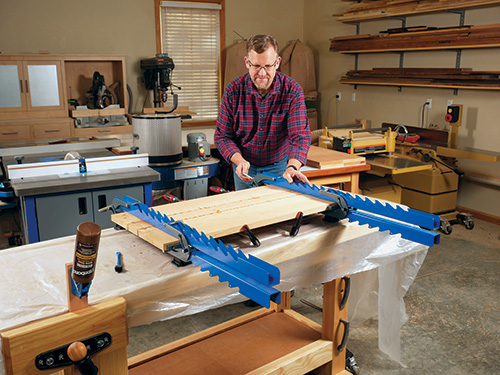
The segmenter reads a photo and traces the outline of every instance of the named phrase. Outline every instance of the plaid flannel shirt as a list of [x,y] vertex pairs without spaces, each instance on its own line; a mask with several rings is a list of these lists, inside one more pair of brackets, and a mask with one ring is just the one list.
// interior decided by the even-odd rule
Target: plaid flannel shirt
[[296,81],[280,72],[276,72],[270,91],[264,98],[259,94],[248,73],[236,79],[226,87],[222,100],[217,122],[217,126],[214,137],[215,144],[223,157],[229,162],[234,153],[240,152],[243,157],[253,165],[262,166],[271,164],[287,157],[287,160],[294,158],[305,164],[311,141],[311,137],[304,98],[303,90]]

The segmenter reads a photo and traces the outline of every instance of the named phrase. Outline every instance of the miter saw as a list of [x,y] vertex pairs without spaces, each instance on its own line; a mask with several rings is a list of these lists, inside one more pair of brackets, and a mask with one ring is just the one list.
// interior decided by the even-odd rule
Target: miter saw
[[114,98],[112,93],[107,88],[105,82],[104,76],[97,71],[93,73],[92,86],[87,93],[87,107],[90,109],[102,109],[118,101]]

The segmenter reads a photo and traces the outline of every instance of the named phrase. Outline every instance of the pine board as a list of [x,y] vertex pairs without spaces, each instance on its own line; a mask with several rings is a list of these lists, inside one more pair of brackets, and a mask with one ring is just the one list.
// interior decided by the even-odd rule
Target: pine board
[[315,146],[311,146],[308,153],[306,165],[317,168],[322,169],[331,168],[348,167],[367,164],[364,157],[356,156],[341,152]]
[[[323,200],[273,186],[262,186],[256,188],[205,197],[152,207],[158,212],[180,221],[212,237],[217,238],[240,232],[244,224],[253,229],[292,219],[294,219],[299,211],[306,215],[324,211],[330,203]],[[111,216],[112,221],[165,252],[168,245],[178,243],[177,239],[128,213],[120,213]]]

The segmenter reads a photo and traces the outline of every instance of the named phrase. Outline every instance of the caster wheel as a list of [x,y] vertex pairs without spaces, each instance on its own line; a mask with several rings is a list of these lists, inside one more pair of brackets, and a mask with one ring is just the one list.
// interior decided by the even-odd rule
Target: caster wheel
[[465,218],[464,224],[466,228],[466,229],[471,230],[474,228],[474,221],[472,219],[468,218],[466,220]]
[[440,230],[446,235],[448,235],[452,233],[452,227],[448,220],[441,220],[440,225]]

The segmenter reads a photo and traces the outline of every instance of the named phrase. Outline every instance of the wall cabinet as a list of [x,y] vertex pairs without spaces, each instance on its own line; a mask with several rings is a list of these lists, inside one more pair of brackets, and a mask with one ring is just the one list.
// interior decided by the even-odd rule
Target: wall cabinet
[[63,116],[67,110],[64,91],[63,92],[62,67],[61,61],[41,60],[43,61],[0,61],[0,111],[4,113],[13,112],[25,112],[24,116],[36,118],[38,114],[30,114],[34,111],[51,111],[50,116]]
[[39,54],[0,54],[0,142],[23,141],[42,139],[53,139],[120,134],[131,134],[133,126],[127,125],[104,128],[97,127],[81,129],[76,127],[72,112],[73,108],[68,103],[68,99],[76,99],[80,105],[86,105],[87,93],[92,87],[93,74],[97,71],[104,76],[107,89],[112,92],[114,101],[120,108],[113,109],[115,115],[126,115],[128,111],[128,96],[125,66],[125,55],[61,55]]

